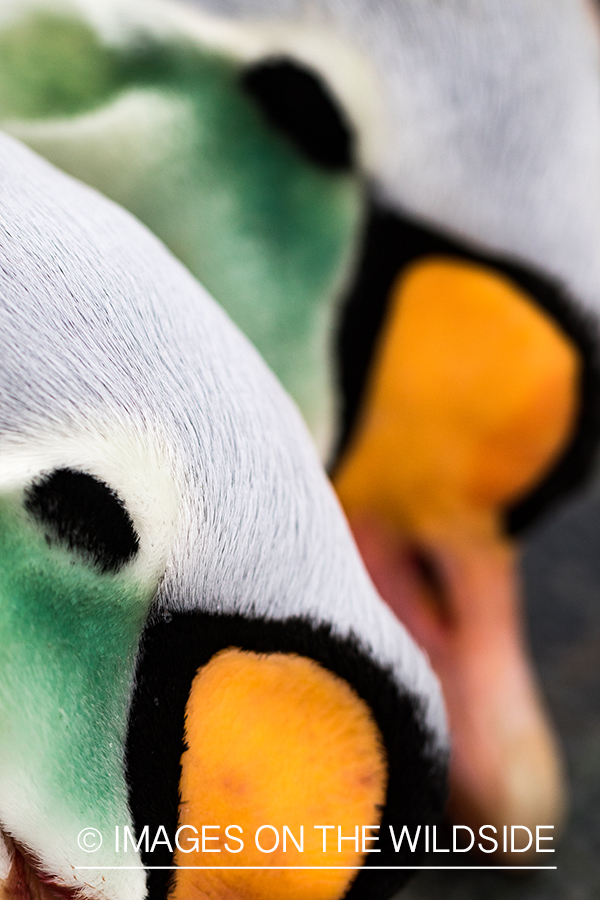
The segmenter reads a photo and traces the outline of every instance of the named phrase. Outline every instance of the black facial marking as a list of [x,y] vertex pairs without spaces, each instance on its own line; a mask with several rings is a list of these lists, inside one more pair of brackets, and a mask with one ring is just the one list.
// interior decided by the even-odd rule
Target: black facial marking
[[25,508],[44,528],[49,542],[56,542],[81,553],[104,573],[114,573],[134,557],[139,548],[139,539],[124,504],[115,492],[106,484],[92,475],[66,468],[55,470],[34,483],[25,493]]
[[[169,621],[159,620],[148,623],[141,644],[126,744],[126,768],[130,805],[138,840],[146,824],[152,836],[162,824],[171,838],[177,831],[181,758],[184,749],[184,714],[193,679],[200,668],[222,649],[232,647],[263,653],[295,653],[312,659],[346,680],[370,708],[380,730],[390,766],[390,775],[380,832],[382,853],[368,855],[365,865],[345,896],[345,900],[388,900],[408,878],[410,873],[368,870],[370,865],[417,865],[419,854],[403,848],[395,854],[389,833],[389,825],[407,824],[412,834],[417,826],[439,821],[446,797],[446,760],[432,752],[431,737],[425,727],[418,697],[399,691],[389,672],[375,664],[353,639],[343,639],[333,635],[330,628],[297,618],[279,622],[195,612],[169,614]],[[150,869],[148,900],[165,900],[171,877],[170,871]],[[144,865],[172,866],[172,857],[167,847],[159,846],[153,854],[141,852]]]
[[319,77],[298,63],[288,59],[272,58],[245,70],[242,81],[243,87],[254,99],[271,124],[286,135],[310,160],[329,169],[347,169],[351,167],[353,155],[353,136],[351,127]]
[[598,356],[598,329],[596,323],[579,309],[561,285],[537,272],[499,256],[485,255],[434,230],[393,212],[373,206],[371,210],[358,271],[341,316],[337,342],[337,354],[343,407],[341,436],[336,457],[338,461],[346,448],[359,414],[380,331],[383,327],[394,282],[406,266],[417,260],[440,255],[481,264],[506,276],[531,297],[533,303],[549,314],[578,348],[582,364],[579,394],[580,408],[570,442],[553,468],[540,483],[505,512],[505,520],[508,532],[514,534],[524,529],[558,498],[585,482],[594,464],[600,436],[600,362]]

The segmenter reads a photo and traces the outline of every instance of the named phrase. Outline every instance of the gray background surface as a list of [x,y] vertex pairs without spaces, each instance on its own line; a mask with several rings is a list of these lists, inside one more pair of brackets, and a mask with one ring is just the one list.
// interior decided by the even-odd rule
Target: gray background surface
[[[589,497],[571,502],[527,537],[522,566],[525,580],[530,639],[541,682],[564,749],[570,782],[571,811],[566,830],[555,854],[545,858],[559,867],[556,871],[514,875],[482,872],[421,872],[398,894],[398,900],[538,900],[593,900],[600,897],[600,497]],[[462,857],[454,861],[460,865],[477,864],[479,859]]]

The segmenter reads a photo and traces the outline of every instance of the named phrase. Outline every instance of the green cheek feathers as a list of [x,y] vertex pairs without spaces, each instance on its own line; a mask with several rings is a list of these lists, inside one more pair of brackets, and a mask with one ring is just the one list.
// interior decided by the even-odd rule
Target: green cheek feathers
[[[129,209],[148,225],[197,276],[250,338],[297,401],[314,433],[321,432],[332,405],[331,338],[337,298],[348,275],[362,220],[362,184],[356,174],[330,172],[308,161],[291,143],[272,128],[241,85],[241,65],[189,43],[161,43],[147,37],[120,48],[103,47],[86,24],[45,14],[0,33],[0,85],[5,79],[11,90],[0,91],[0,120],[7,129],[62,168],[94,186]],[[24,48],[28,66],[16,64],[18,48]]]
[[110,53],[99,45],[92,31],[76,21],[43,12],[8,26],[0,35],[0,108],[4,118],[44,118],[79,114],[100,102],[119,86]]
[[136,649],[152,596],[122,576],[100,575],[67,551],[47,546],[44,536],[29,522],[16,498],[0,499],[0,795],[24,790],[27,781],[37,785],[44,813],[50,811],[59,819],[87,816],[95,827],[128,821],[122,754]]

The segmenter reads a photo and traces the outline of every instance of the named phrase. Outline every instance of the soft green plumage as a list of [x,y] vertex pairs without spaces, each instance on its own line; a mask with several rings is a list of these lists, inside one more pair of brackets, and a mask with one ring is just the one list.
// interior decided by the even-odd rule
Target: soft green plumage
[[0,36],[0,105],[3,117],[38,118],[79,114],[92,108],[120,87],[120,74],[115,68],[112,55],[100,46],[91,29],[78,22],[46,13],[41,13],[10,26]]
[[[0,722],[0,786],[14,779],[24,793],[37,787],[18,774],[37,772],[43,777],[49,822],[61,807],[61,798],[68,796],[71,810],[95,827],[113,827],[113,823],[129,821],[126,792],[122,776],[124,735],[136,650],[153,591],[136,585],[126,574],[102,575],[68,550],[47,543],[44,534],[24,513],[21,494],[0,498]],[[55,827],[69,828],[69,823],[55,822]]]
[[122,46],[104,46],[87,24],[43,13],[10,25],[0,37],[0,124],[62,168],[93,185],[135,213],[186,263],[243,329],[297,401],[321,446],[330,443],[334,374],[331,370],[331,334],[338,298],[348,271],[361,221],[362,189],[358,176],[328,172],[311,163],[269,125],[241,86],[241,62],[214,54],[191,42],[153,39],[146,34]]

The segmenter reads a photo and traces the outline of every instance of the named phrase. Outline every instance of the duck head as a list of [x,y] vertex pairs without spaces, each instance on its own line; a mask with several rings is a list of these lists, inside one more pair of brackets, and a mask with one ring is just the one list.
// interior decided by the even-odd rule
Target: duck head
[[[0,893],[3,898],[78,897],[110,900],[198,896],[212,898],[390,896],[406,872],[357,872],[368,858],[400,866],[394,847],[370,857],[368,839],[394,822],[417,826],[434,821],[443,806],[446,738],[440,688],[425,658],[373,589],[307,433],[293,405],[252,347],[184,268],[130,215],[5,136],[1,138],[0,429]],[[336,824],[345,838],[364,826],[367,843],[331,842],[325,857],[316,827]],[[268,838],[276,832],[282,844],[277,853]],[[313,869],[289,870],[290,858]]]
[[216,0],[188,4],[122,2],[41,6],[34,1],[3,6],[0,118],[4,127],[59,165],[131,209],[156,232],[208,287],[252,340],[298,403],[330,468],[360,549],[380,592],[426,649],[443,682],[453,736],[451,811],[460,822],[549,824],[560,821],[564,805],[561,764],[528,656],[522,621],[515,533],[590,472],[598,429],[595,330],[587,319],[597,293],[600,228],[600,97],[595,26],[583,1],[543,9],[538,2],[497,4],[484,0],[468,10],[421,0],[379,5],[331,0],[305,6],[244,0],[224,6]]

